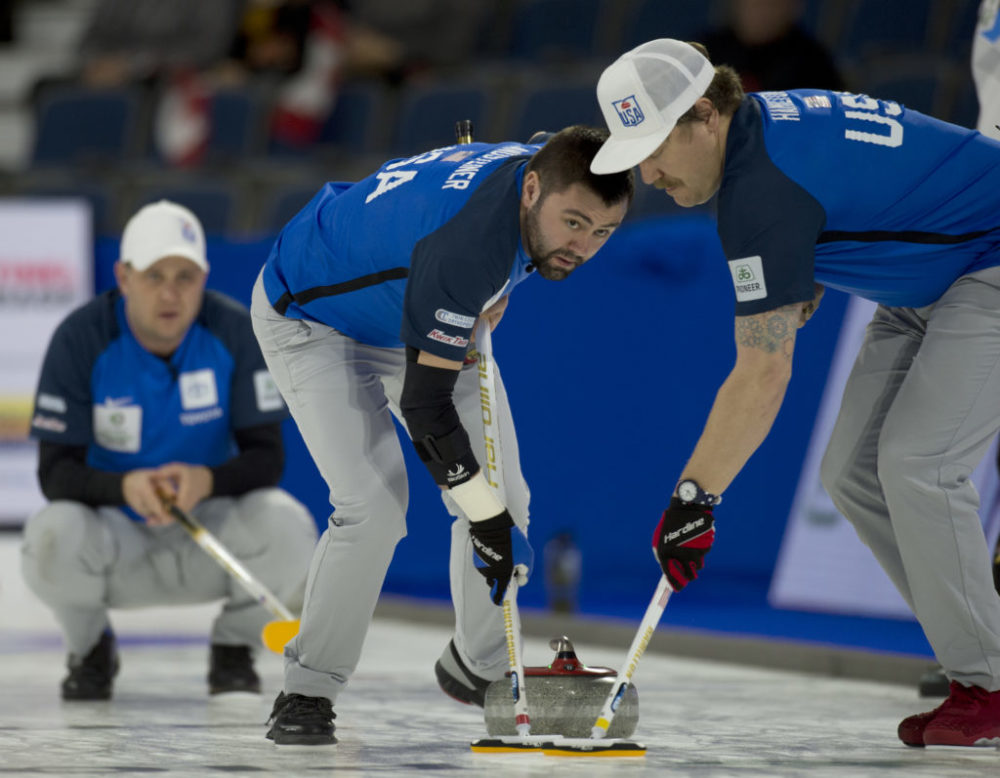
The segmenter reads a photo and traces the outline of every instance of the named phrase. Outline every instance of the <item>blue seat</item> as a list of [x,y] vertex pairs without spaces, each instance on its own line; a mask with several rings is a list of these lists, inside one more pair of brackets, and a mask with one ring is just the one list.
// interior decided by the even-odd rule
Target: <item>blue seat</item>
[[597,34],[603,17],[601,0],[520,0],[514,9],[509,50],[510,57],[536,62],[584,59],[593,56],[597,48]]
[[187,182],[180,181],[171,183],[154,183],[139,187],[131,213],[145,205],[163,199],[178,203],[190,209],[202,223],[206,234],[224,235],[237,231],[237,196],[232,185],[211,181],[195,181]]
[[698,40],[702,33],[711,26],[713,19],[713,3],[708,0],[640,0],[626,19],[619,54],[652,39],[668,37],[687,41]]
[[952,101],[951,91],[954,80],[954,73],[950,62],[932,57],[877,57],[866,60],[860,69],[862,73],[857,80],[860,90],[874,97],[896,101],[909,108],[937,118],[947,119]]
[[254,227],[262,232],[275,234],[283,228],[316,194],[322,185],[318,184],[295,184],[269,190],[266,200],[262,205],[258,221]]
[[117,224],[114,219],[116,200],[113,188],[95,180],[79,180],[61,177],[57,180],[48,180],[44,178],[33,178],[29,176],[15,180],[13,191],[20,196],[50,199],[78,198],[87,201],[91,208],[94,235],[112,235],[119,231],[121,225]]
[[953,94],[947,117],[948,121],[963,127],[974,128],[978,125],[980,107],[974,81],[970,78],[961,78]]
[[487,124],[489,96],[486,87],[482,85],[435,84],[415,87],[408,90],[403,95],[396,122],[392,144],[393,153],[401,155],[412,155],[437,147],[455,143],[455,122],[464,119],[472,120],[477,140],[500,140],[486,136],[490,129]]
[[838,55],[853,58],[891,53],[904,53],[919,54],[927,51],[930,44],[931,3],[927,0],[854,0],[853,7],[846,12],[846,21],[837,50]]
[[378,83],[355,82],[345,84],[337,93],[336,100],[332,110],[322,128],[319,140],[320,144],[338,146],[348,151],[369,152],[381,147],[386,133],[379,124],[385,99],[383,86]]
[[209,103],[211,130],[206,151],[206,161],[223,163],[236,161],[242,158],[262,151],[266,132],[266,102],[260,93],[253,89],[228,89],[214,93]]
[[112,89],[92,89],[75,86],[58,86],[45,89],[36,102],[36,131],[31,161],[34,166],[81,165],[96,165],[122,161],[136,156],[140,139],[140,116],[143,97],[141,92],[132,88]]
[[941,37],[941,53],[963,63],[968,62],[979,15],[980,0],[947,0],[947,17],[944,21],[944,33]]
[[[208,100],[209,135],[202,160],[199,164],[218,165],[229,165],[259,153],[263,150],[267,133],[268,103],[262,92],[251,87],[224,89],[212,93]],[[164,157],[151,137],[148,144],[147,159],[163,163]]]
[[536,131],[557,131],[570,124],[604,125],[596,95],[594,82],[575,85],[560,85],[549,83],[527,85],[514,95],[508,127],[503,139],[525,142]]

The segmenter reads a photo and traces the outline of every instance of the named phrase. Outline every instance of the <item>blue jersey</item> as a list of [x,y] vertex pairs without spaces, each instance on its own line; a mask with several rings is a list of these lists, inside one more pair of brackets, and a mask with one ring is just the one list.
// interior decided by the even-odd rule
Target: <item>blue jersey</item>
[[814,298],[813,281],[890,306],[920,307],[934,302],[959,276],[1000,264],[1000,145],[976,132],[936,120],[894,103],[860,95],[817,90],[792,90],[748,95],[732,119],[726,145],[725,168],[718,201],[718,231],[733,277],[737,298],[736,315],[749,315]]
[[65,445],[87,447],[86,464],[98,470],[117,472],[154,467],[173,461],[210,467],[222,464],[237,453],[232,430],[280,422],[288,413],[266,369],[245,307],[219,293],[206,290],[201,311],[178,348],[168,359],[148,352],[134,337],[125,318],[124,299],[117,290],[105,292],[73,312],[57,327],[46,353],[36,396],[31,432],[34,438]]
[[412,158],[390,161],[360,183],[329,183],[281,230],[263,271],[263,283],[270,302],[283,316],[316,320],[366,344],[383,347],[411,346],[450,360],[463,359],[476,316],[531,273],[530,259],[521,245],[519,207],[524,166],[540,146],[513,143],[493,144],[476,143],[437,149]]

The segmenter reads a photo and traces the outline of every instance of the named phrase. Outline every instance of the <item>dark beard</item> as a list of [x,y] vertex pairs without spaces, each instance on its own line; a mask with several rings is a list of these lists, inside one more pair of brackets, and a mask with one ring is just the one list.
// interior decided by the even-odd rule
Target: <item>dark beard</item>
[[533,263],[539,275],[546,280],[555,281],[561,281],[567,279],[574,268],[567,269],[553,265],[553,254],[549,254],[541,259],[532,259]]
[[537,216],[541,203],[541,199],[535,206],[525,213],[525,250],[539,275],[546,280],[557,281],[566,280],[574,268],[566,269],[555,265],[553,261],[554,254],[566,254],[558,250],[548,251],[542,239]]

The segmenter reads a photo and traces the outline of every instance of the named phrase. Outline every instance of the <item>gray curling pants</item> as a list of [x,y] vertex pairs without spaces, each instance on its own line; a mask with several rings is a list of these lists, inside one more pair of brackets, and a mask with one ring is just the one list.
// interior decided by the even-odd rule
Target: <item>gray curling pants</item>
[[978,514],[979,498],[970,477],[1000,428],[1000,268],[994,268],[959,278],[934,305],[918,309],[878,306],[844,391],[842,405],[821,467],[822,482],[837,508],[852,524],[912,609],[949,678],[993,691],[1000,689],[1000,600],[992,579],[989,551]]
[[[176,523],[154,527],[135,521],[116,507],[91,508],[76,502],[56,500],[31,517],[25,526],[22,553],[22,574],[30,589],[52,610],[63,631],[69,652],[77,656],[86,655],[109,624],[108,609],[200,603],[222,598],[226,601],[212,628],[211,643],[259,647],[262,626],[274,617],[250,595]],[[238,559],[281,600],[294,609],[301,600],[307,565],[316,541],[316,526],[305,507],[283,490],[265,487],[235,498],[221,497],[206,499],[191,512]]]
[[[285,692],[336,699],[356,668],[379,594],[397,543],[405,536],[408,484],[401,444],[392,420],[401,416],[398,406],[405,369],[405,350],[364,345],[323,324],[282,317],[270,306],[259,279],[254,287],[251,309],[253,326],[269,369],[330,492],[330,503],[335,509],[317,547],[310,567],[300,632],[285,648]],[[467,520],[446,493],[442,494],[448,512],[456,517],[451,530],[450,581],[456,616],[455,645],[464,662],[477,674],[492,681],[501,677],[507,668],[502,609],[493,604],[484,578],[474,569]],[[498,415],[506,493],[503,500],[518,526],[527,527],[529,492],[520,471],[518,451],[507,399],[497,370]],[[478,371],[473,365],[460,372],[454,395],[455,404],[479,462],[485,462]],[[440,532],[438,525],[420,528],[420,532]]]

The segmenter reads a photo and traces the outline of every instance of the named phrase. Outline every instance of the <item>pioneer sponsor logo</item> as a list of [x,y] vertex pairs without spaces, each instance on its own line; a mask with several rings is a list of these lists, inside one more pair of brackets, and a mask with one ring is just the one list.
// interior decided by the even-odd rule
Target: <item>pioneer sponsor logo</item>
[[767,290],[763,272],[762,259],[759,255],[730,261],[729,263],[738,302],[743,302],[767,298]]

